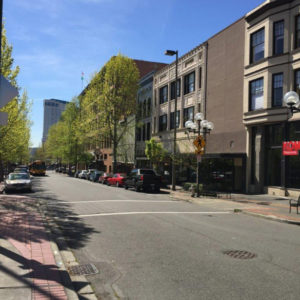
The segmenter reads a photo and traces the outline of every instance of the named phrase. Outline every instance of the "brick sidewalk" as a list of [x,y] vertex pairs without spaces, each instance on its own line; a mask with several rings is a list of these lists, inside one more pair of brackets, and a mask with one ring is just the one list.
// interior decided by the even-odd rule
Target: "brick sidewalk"
[[26,275],[21,276],[19,280],[31,287],[32,291],[32,299],[36,300],[41,299],[49,299],[62,300],[67,298],[62,279],[62,271],[57,267],[51,245],[49,237],[47,233],[41,216],[35,206],[35,201],[27,197],[19,196],[12,196],[0,195],[0,235],[15,247],[19,253],[15,253],[3,248],[1,254],[9,257],[20,264],[22,264],[22,268],[28,270]]

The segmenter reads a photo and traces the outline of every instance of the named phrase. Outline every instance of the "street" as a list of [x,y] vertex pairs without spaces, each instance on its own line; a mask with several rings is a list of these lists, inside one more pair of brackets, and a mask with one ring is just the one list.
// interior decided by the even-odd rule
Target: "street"
[[[173,200],[165,193],[156,194],[140,193],[73,178],[52,172],[47,172],[47,177],[35,177],[31,197],[39,201],[44,213],[53,219],[61,230],[71,250],[80,264],[92,263],[100,270],[98,274],[87,276],[99,299],[285,299],[299,299],[300,289],[298,282],[300,271],[300,230],[298,226],[274,222],[246,215],[233,213],[233,209],[215,203],[199,205]],[[246,252],[240,253],[240,259],[231,254],[230,250],[241,250]]]

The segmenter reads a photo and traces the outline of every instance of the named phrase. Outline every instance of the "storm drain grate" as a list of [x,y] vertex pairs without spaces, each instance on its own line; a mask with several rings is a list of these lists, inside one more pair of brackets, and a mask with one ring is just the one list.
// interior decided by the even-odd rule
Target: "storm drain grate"
[[233,258],[242,259],[252,259],[258,256],[254,253],[248,252],[249,251],[239,250],[227,250],[222,253],[225,254]]
[[89,263],[89,264],[82,265],[72,266],[68,268],[68,271],[71,276],[80,275],[91,275],[96,274],[99,272],[98,270],[93,264]]
[[258,205],[270,205],[270,203],[268,202],[257,202]]

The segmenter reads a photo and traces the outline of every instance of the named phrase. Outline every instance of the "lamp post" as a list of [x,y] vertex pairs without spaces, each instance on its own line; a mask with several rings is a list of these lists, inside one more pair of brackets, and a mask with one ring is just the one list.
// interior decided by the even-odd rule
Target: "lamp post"
[[[287,119],[284,123],[283,131],[283,135],[284,141],[287,141],[289,137],[288,126],[288,120],[292,117],[295,112],[300,112],[300,107],[299,94],[294,91],[289,91],[284,95],[283,100],[287,107],[289,111],[289,114],[287,115]],[[281,183],[285,190],[285,195],[288,196],[286,180],[287,176],[287,168],[286,170],[287,159],[288,159],[282,150],[282,155],[281,166],[282,170],[281,177]]]
[[288,119],[292,116],[294,112],[300,112],[300,106],[299,95],[294,91],[290,91],[285,94],[283,99],[286,105],[290,111],[291,115],[287,117],[289,118]]
[[[196,123],[190,120],[189,120],[185,122],[185,126],[189,132],[192,132],[197,133],[198,137],[194,140],[194,144],[197,148],[196,152],[197,154],[197,177],[196,194],[198,198],[199,196],[200,172],[200,164],[202,156],[203,155],[205,150],[206,136],[208,134],[214,129],[214,124],[204,119],[204,117],[203,113],[199,112],[194,115],[196,116],[195,117]],[[200,135],[203,134],[203,137]]]
[[175,161],[176,149],[177,129],[176,123],[177,115],[177,90],[178,70],[178,50],[166,50],[165,53],[165,55],[171,56],[176,55],[175,70],[175,100],[174,111],[174,129],[173,146],[173,150],[172,169],[172,190],[175,191],[176,189],[176,170]]

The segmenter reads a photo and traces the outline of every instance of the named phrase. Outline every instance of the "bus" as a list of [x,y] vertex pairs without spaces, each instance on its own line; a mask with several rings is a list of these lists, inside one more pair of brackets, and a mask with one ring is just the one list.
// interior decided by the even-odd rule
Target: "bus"
[[37,160],[29,164],[29,171],[31,175],[40,175],[45,176],[46,172],[46,165],[44,161],[41,160]]

